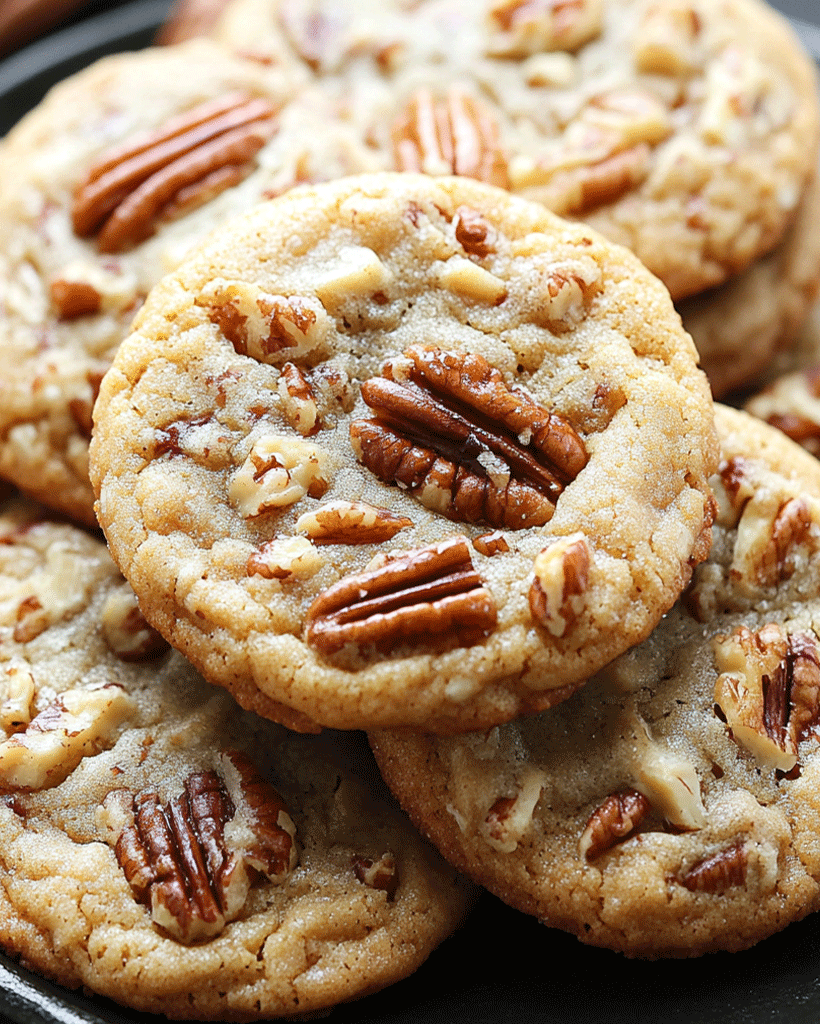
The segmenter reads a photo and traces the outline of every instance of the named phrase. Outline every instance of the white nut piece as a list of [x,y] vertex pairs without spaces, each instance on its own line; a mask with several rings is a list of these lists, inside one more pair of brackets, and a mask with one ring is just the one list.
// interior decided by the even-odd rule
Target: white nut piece
[[635,733],[635,757],[632,785],[649,800],[655,810],[669,823],[684,830],[697,830],[706,824],[706,813],[702,800],[699,780],[695,768],[688,760],[671,749],[652,739],[646,726],[642,721],[642,728]]
[[285,507],[299,501],[311,490],[325,481],[326,457],[320,448],[309,442],[281,435],[265,435],[256,441],[244,463],[234,475],[229,485],[228,496],[235,508],[247,519],[264,514],[268,510]]
[[539,552],[534,561],[534,577],[530,597],[530,606],[536,620],[555,637],[563,637],[581,613],[586,602],[586,594],[592,555],[588,542],[583,533],[577,532],[566,537],[558,539]]
[[464,257],[454,256],[442,265],[438,273],[438,281],[441,286],[465,298],[497,306],[506,298],[508,290],[506,282]]
[[315,289],[320,300],[326,305],[335,305],[346,298],[366,296],[381,291],[390,285],[394,275],[371,248],[360,246],[345,246],[340,250],[336,259],[324,272]]
[[58,784],[87,756],[95,752],[135,710],[134,702],[124,689],[114,684],[95,689],[75,689],[66,691],[32,720],[25,731],[14,735],[0,744],[0,782],[4,787],[37,790]]
[[303,579],[308,578],[320,570],[326,561],[306,537],[279,537],[265,544],[250,556],[248,563],[248,575],[258,575],[268,579]]
[[480,827],[481,834],[486,843],[499,852],[504,853],[513,853],[530,826],[535,809],[547,780],[544,772],[532,767],[523,770],[521,777],[517,780],[518,792],[514,798],[501,798],[492,805]]
[[29,666],[21,662],[15,662],[7,666],[0,678],[0,726],[6,734],[13,733],[28,725],[31,719],[31,708],[35,693],[35,681]]

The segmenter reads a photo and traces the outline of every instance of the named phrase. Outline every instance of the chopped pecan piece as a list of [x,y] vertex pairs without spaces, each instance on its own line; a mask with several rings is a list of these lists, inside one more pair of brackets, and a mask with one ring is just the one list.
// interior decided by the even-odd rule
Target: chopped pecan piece
[[496,607],[492,596],[473,567],[466,538],[458,536],[424,548],[408,551],[390,558],[378,568],[344,577],[317,597],[309,608],[305,624],[307,641],[324,654],[335,653],[347,644],[388,646],[425,636],[449,634],[463,642],[471,642],[490,633],[496,626]]
[[257,517],[271,510],[294,504],[307,494],[318,497],[326,490],[324,453],[314,445],[291,437],[276,435],[266,435],[257,440],[246,460],[234,475],[228,489],[229,499],[245,518]]
[[359,855],[355,856],[352,861],[353,870],[357,879],[370,888],[386,892],[388,900],[392,901],[395,897],[399,882],[399,877],[395,857],[391,852],[385,852],[377,860]]
[[517,781],[517,793],[511,797],[503,796],[496,799],[489,809],[479,829],[485,841],[499,853],[513,853],[531,825],[536,806],[540,798],[545,781],[544,772],[534,768],[526,768]]
[[660,74],[672,76],[687,75],[696,65],[695,43],[702,27],[699,14],[689,2],[648,5],[632,41],[637,70],[647,74]]
[[587,463],[585,444],[565,418],[548,412],[523,392],[509,388],[498,371],[479,355],[447,352],[415,345],[406,351],[406,366],[400,359],[386,365],[382,377],[369,379],[362,384],[362,398],[377,414],[377,420],[353,419],[349,429],[358,459],[379,478],[408,490],[424,505],[454,520],[513,529],[545,524],[552,517],[558,496]]
[[0,727],[6,734],[13,733],[25,728],[31,720],[32,703],[35,695],[35,680],[29,668],[25,663],[13,663],[6,668],[0,683]]
[[246,756],[234,751],[220,757],[227,780],[214,770],[193,771],[185,780],[183,792],[163,806],[153,789],[134,793],[116,789],[105,798],[99,821],[136,898],[149,904],[153,920],[181,943],[190,943],[219,934],[228,922],[237,918],[243,910],[251,883],[248,867],[265,873],[273,881],[282,882],[296,864],[295,827],[280,796],[255,770]]
[[0,787],[37,790],[57,785],[86,757],[95,753],[111,740],[117,729],[135,709],[133,701],[123,688],[114,683],[94,689],[74,689],[65,691],[29,722],[24,731],[16,733],[0,744]]
[[712,894],[720,894],[732,887],[745,884],[748,857],[745,845],[739,841],[716,853],[697,862],[678,878],[679,883],[692,892],[704,892]]
[[70,281],[60,278],[53,281],[50,286],[50,295],[52,303],[56,309],[60,320],[69,321],[80,317],[97,313],[101,309],[102,297],[97,289],[93,285],[78,281]]
[[265,543],[248,557],[247,570],[249,576],[258,575],[267,579],[285,580],[311,577],[323,566],[324,560],[306,537],[277,537]]
[[476,537],[473,541],[473,547],[481,554],[490,557],[500,553],[507,553],[510,549],[509,544],[502,531],[497,530]]
[[392,126],[391,135],[396,169],[401,171],[421,172],[432,175],[446,175],[455,174],[480,180],[504,188],[509,188],[506,160],[502,150],[498,124],[490,109],[462,89],[453,85],[445,97],[437,97],[428,89],[421,89],[415,94]]
[[314,511],[304,513],[295,523],[295,530],[306,535],[314,544],[378,544],[390,539],[403,529],[413,525],[413,521],[407,517],[397,515],[384,508],[378,508],[367,503],[359,501],[352,502],[340,500],[325,504]]
[[254,156],[273,134],[275,110],[267,100],[235,92],[218,100],[204,103],[171,120],[155,132],[136,137],[104,153],[89,171],[74,200],[72,217],[75,233],[83,238],[98,231],[97,246],[103,252],[121,251],[149,237],[169,206],[175,203],[186,209],[209,199],[218,191],[236,183],[249,170]]
[[599,34],[602,26],[603,0],[501,0],[490,7],[489,17],[498,30],[492,39],[490,51],[494,56],[525,57],[545,51],[558,50],[572,52]]
[[13,632],[13,639],[19,643],[27,643],[34,639],[44,631],[50,624],[51,618],[39,599],[35,595],[31,595],[20,602],[17,609],[16,622]]
[[629,789],[611,794],[592,813],[589,818],[579,841],[579,850],[581,857],[589,861],[595,860],[618,843],[633,834],[639,825],[651,810],[651,804],[643,794],[635,790]]
[[580,533],[576,533],[554,541],[537,555],[534,562],[534,576],[529,592],[529,604],[534,619],[556,637],[563,637],[577,619],[585,604],[591,558],[591,552],[586,537]]
[[820,656],[816,639],[811,633],[801,632],[786,635],[778,624],[770,623],[755,633],[744,626],[738,627],[731,636],[717,636],[714,646],[719,675],[715,684],[715,699],[735,740],[751,752],[761,765],[788,773],[798,762],[798,743],[815,732],[820,716]]
[[104,605],[101,623],[103,635],[110,649],[117,657],[126,662],[150,660],[163,654],[170,648],[166,640],[147,623],[138,606],[136,597],[128,585],[124,585],[119,589],[111,594]]
[[249,356],[264,364],[301,356],[315,348],[324,340],[329,330],[329,318],[323,307],[314,299],[297,295],[287,296],[271,294],[250,283],[215,278],[205,285],[195,303],[206,309],[210,319],[240,354]]
[[456,212],[455,229],[455,235],[456,239],[468,255],[484,258],[495,249],[497,233],[492,224],[478,211],[466,206],[460,206]]

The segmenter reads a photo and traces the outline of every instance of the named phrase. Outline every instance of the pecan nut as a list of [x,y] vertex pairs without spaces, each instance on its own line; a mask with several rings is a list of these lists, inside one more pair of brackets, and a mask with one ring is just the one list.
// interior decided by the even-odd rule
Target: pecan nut
[[582,858],[591,861],[596,859],[622,841],[632,835],[651,810],[651,805],[646,796],[636,790],[629,789],[611,794],[591,814],[579,840],[579,852]]
[[353,871],[357,879],[369,888],[386,892],[388,901],[392,901],[395,897],[399,883],[399,876],[395,856],[388,850],[377,859],[356,855],[352,860]]
[[549,412],[522,391],[510,389],[499,372],[478,354],[448,353],[432,347],[413,346],[405,353],[406,365],[399,359],[385,365],[382,377],[368,379],[362,386],[362,399],[376,414],[376,419],[350,421],[350,437],[358,459],[379,479],[405,488],[425,506],[455,521],[486,524],[498,528],[521,529],[546,523],[552,517],[558,497],[586,464],[587,456],[583,441],[564,417]]
[[564,637],[584,608],[592,557],[588,541],[582,533],[576,533],[555,541],[541,551],[536,557],[534,563],[534,576],[529,593],[529,604],[534,619],[556,637]]
[[[228,922],[241,916],[252,882],[248,866],[279,883],[285,879],[296,864],[295,827],[279,794],[256,772],[248,758],[237,751],[221,755],[221,767],[225,777],[212,770],[194,771],[186,777],[182,793],[164,805],[155,791],[148,789],[135,794],[123,789],[110,792],[105,800],[98,820],[137,899],[150,905],[152,920],[180,942],[190,943],[219,934]],[[234,826],[237,816],[245,819]]]
[[509,188],[506,159],[501,146],[499,126],[495,117],[488,107],[459,87],[451,87],[445,97],[437,97],[428,89],[421,89],[412,98],[392,126],[391,135],[395,165],[398,170],[417,172],[433,175],[458,175],[479,180],[504,188]]
[[744,626],[738,627],[731,636],[720,636],[713,642],[719,675],[715,684],[715,699],[736,742],[751,752],[760,765],[788,772],[798,763],[798,743],[816,731],[820,714],[820,656],[816,638],[811,633],[801,632],[786,635],[778,624],[770,623],[755,633]]
[[101,622],[103,636],[110,650],[120,659],[127,662],[148,660],[158,657],[169,650],[169,645],[160,634],[149,625],[140,611],[135,595],[128,585],[125,585],[110,595],[103,608]]
[[489,16],[496,31],[492,37],[490,51],[495,56],[516,57],[521,58],[547,51],[562,51],[573,52],[600,33],[603,20],[603,0],[501,0],[490,7]]
[[217,192],[238,182],[248,171],[255,155],[273,134],[275,108],[266,100],[235,92],[220,99],[204,103],[175,118],[155,132],[138,136],[104,153],[90,169],[73,202],[72,219],[75,233],[82,238],[98,232],[97,245],[101,252],[120,252],[150,236],[167,210],[174,214],[173,204],[184,210],[209,200]]
[[114,683],[93,689],[73,689],[65,691],[27,723],[26,728],[0,743],[0,787],[36,790],[56,786],[83,760],[111,743],[119,727],[135,710],[134,702],[123,688]]
[[229,499],[245,518],[252,518],[297,502],[307,494],[319,497],[326,488],[326,459],[322,450],[310,443],[287,436],[265,435],[255,442],[247,458],[231,479],[228,490]]
[[714,894],[720,894],[735,886],[745,885],[746,880],[748,855],[745,843],[737,842],[695,863],[678,878],[679,883],[692,892],[704,892]]
[[327,503],[315,510],[302,514],[295,524],[295,530],[306,535],[313,544],[377,544],[392,539],[399,531],[413,525],[413,521],[405,516],[397,515],[384,508],[378,508],[365,502],[340,500]]
[[424,548],[408,551],[390,558],[378,568],[344,577],[317,597],[308,610],[305,625],[307,642],[323,654],[336,653],[347,644],[389,646],[427,636],[450,634],[467,643],[488,634],[495,628],[497,615],[494,599],[473,567],[466,537],[458,536]]

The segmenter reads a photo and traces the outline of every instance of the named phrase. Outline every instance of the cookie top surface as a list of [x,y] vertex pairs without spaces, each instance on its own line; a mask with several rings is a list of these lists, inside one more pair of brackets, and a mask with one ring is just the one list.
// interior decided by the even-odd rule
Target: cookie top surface
[[814,66],[784,18],[758,0],[582,0],[572,4],[530,3],[523,0],[428,0],[410,5],[399,0],[358,0],[341,6],[329,0],[233,0],[215,35],[238,50],[288,68],[301,67],[334,84],[348,105],[348,116],[383,154],[387,168],[471,175],[543,202],[559,214],[580,218],[636,252],[678,299],[716,285],[773,247],[793,216],[805,182],[816,161],[819,117]]
[[138,1010],[192,1019],[255,1020],[316,1011],[372,992],[408,975],[461,923],[475,893],[421,838],[386,793],[365,741],[359,734],[299,735],[240,709],[225,691],[210,686],[148,626],[102,543],[74,527],[49,522],[27,505],[0,514],[0,947],[43,975],[71,988],[81,986]]
[[708,548],[711,504],[706,481],[716,458],[711,397],[665,288],[626,250],[533,204],[471,179],[384,173],[296,189],[228,224],[154,289],[100,388],[91,452],[99,515],[115,558],[135,587],[148,619],[213,681],[230,686],[251,679],[262,693],[322,725],[353,729],[378,722],[450,730],[497,722],[550,704],[648,631],[671,604]]
[[691,587],[645,642],[612,663],[560,707],[489,731],[454,738],[384,731],[370,735],[383,775],[415,821],[450,859],[510,903],[587,942],[642,957],[679,956],[745,948],[820,907],[820,811],[816,796],[820,772],[818,684],[820,680],[820,641],[816,630],[820,565],[820,464],[774,429],[744,413],[719,406],[715,409],[723,457],[713,485],[720,509],[710,558],[695,570]]
[[61,83],[4,138],[0,158],[4,184],[0,198],[0,344],[7,355],[0,373],[0,473],[31,495],[85,523],[95,524],[87,461],[92,409],[98,384],[140,304],[154,283],[215,225],[268,194],[277,194],[297,182],[349,173],[368,168],[361,147],[333,116],[329,103],[295,71],[288,75],[239,58],[205,40],[106,58]]
[[790,351],[816,297],[820,283],[820,236],[816,230],[820,209],[820,181],[816,174],[802,197],[795,220],[778,246],[725,284],[677,303],[685,329],[691,333],[715,399],[725,398],[733,390],[751,387],[762,375],[771,373],[779,358]]

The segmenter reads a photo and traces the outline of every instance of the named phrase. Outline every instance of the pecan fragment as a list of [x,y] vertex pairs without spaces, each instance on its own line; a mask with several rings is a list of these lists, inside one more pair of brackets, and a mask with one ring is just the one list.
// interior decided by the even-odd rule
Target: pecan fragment
[[294,504],[307,494],[319,497],[326,489],[324,453],[314,445],[291,437],[276,435],[266,435],[257,440],[243,464],[234,475],[228,489],[229,499],[245,518],[253,518],[275,509]]
[[113,683],[94,689],[74,689],[65,691],[31,720],[23,731],[14,734],[0,744],[0,786],[36,790],[57,785],[86,757],[95,753],[111,740],[120,724],[135,710],[133,701],[123,688]]
[[770,623],[755,633],[744,626],[738,627],[731,636],[718,636],[714,642],[717,666],[720,673],[715,684],[715,699],[736,742],[748,749],[762,766],[789,772],[798,762],[798,743],[816,731],[820,714],[820,655],[816,639],[811,633],[801,632],[786,635],[778,624]]
[[490,7],[489,16],[500,31],[493,39],[490,52],[497,56],[523,57],[545,51],[559,50],[573,52],[601,32],[603,5],[602,0],[502,0]]
[[704,892],[712,894],[720,894],[732,887],[745,884],[748,857],[745,844],[738,842],[692,865],[677,881],[691,892]]
[[524,392],[508,388],[501,375],[482,356],[466,353],[448,353],[432,347],[414,346],[406,351],[407,367],[397,360],[384,366],[383,376],[363,382],[362,398],[376,412],[377,420],[352,420],[349,433],[358,459],[379,478],[409,490],[422,504],[454,520],[520,530],[549,521],[564,486],[576,477],[588,460],[584,444],[567,420],[542,408]]
[[517,791],[514,796],[503,796],[496,799],[487,812],[479,828],[481,834],[489,846],[501,853],[513,853],[531,825],[536,806],[540,798],[545,781],[545,777],[542,771],[531,767],[524,770],[516,781]]
[[502,150],[498,123],[490,110],[464,90],[453,86],[444,97],[437,97],[428,89],[420,89],[411,99],[391,128],[391,138],[396,169],[406,172],[421,172],[432,175],[446,175],[455,174],[476,179],[504,188],[509,188],[506,160]]
[[490,557],[496,554],[509,552],[510,548],[505,536],[501,531],[496,530],[476,537],[473,541],[473,547],[481,554]]
[[306,534],[314,544],[378,544],[390,539],[401,530],[413,525],[412,520],[405,516],[399,516],[386,509],[376,507],[361,501],[352,502],[340,500],[328,503],[313,511],[304,513],[297,521],[294,528],[298,532]]
[[359,855],[354,856],[352,863],[353,870],[357,879],[370,888],[386,892],[389,901],[393,900],[398,889],[399,879],[396,862],[394,855],[388,851],[381,855],[377,860]]
[[555,541],[541,551],[534,560],[534,576],[529,592],[529,604],[533,618],[556,637],[564,637],[578,617],[584,606],[591,562],[591,552],[586,537],[579,532]]
[[217,100],[204,103],[169,121],[155,132],[144,134],[108,151],[93,165],[75,198],[71,215],[77,236],[86,237],[99,230],[97,243],[101,252],[121,251],[149,237],[167,206],[179,200],[184,208],[209,200],[218,190],[233,184],[249,170],[252,159],[273,133],[274,107],[266,100],[236,92]]
[[35,695],[35,683],[33,675],[27,665],[20,663],[14,663],[6,668],[4,675],[0,680],[0,727],[7,734],[16,732],[26,727],[31,720],[32,703]]
[[317,597],[309,608],[305,625],[307,642],[324,654],[335,653],[347,644],[387,646],[429,635],[451,634],[466,643],[491,633],[496,624],[496,608],[492,596],[473,567],[466,538],[458,536],[424,548],[412,550],[390,558],[378,568],[344,577]]
[[[126,790],[115,790],[106,796],[99,821],[136,898],[150,905],[153,921],[182,943],[190,943],[219,934],[228,922],[240,916],[252,882],[247,867],[263,872],[273,881],[282,882],[295,865],[295,827],[280,796],[255,770],[244,754],[232,752],[221,756],[221,767],[230,778],[227,782],[214,770],[194,771],[186,777],[182,793],[164,805],[152,789],[134,794]],[[238,816],[245,818],[235,827]]]
[[643,794],[635,790],[630,789],[611,794],[591,814],[579,840],[579,852],[582,858],[591,861],[596,859],[633,833],[651,810],[651,804]]
[[57,311],[59,318],[64,321],[74,320],[82,316],[95,314],[101,309],[102,297],[98,290],[91,284],[78,281],[70,281],[59,278],[50,283],[50,298]]
[[309,540],[303,537],[277,537],[270,541],[266,542],[248,557],[247,570],[249,576],[258,575],[266,579],[284,580],[309,577],[317,573],[324,563],[324,559],[319,555]]
[[164,654],[169,648],[167,641],[147,623],[140,610],[135,596],[129,587],[125,585],[110,595],[103,608],[101,623],[103,635],[111,651],[123,661],[130,662],[149,660]]

